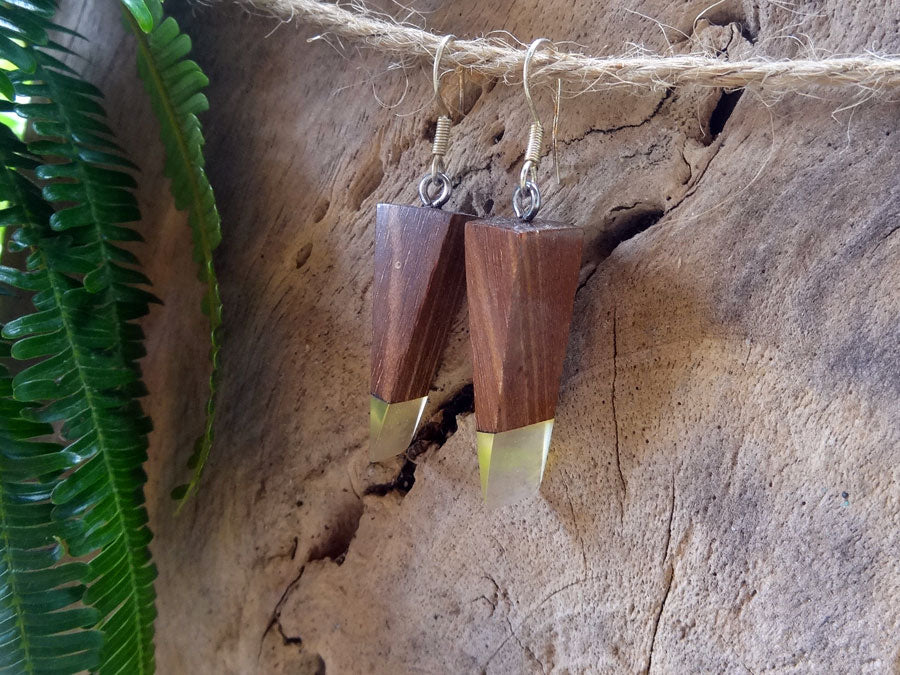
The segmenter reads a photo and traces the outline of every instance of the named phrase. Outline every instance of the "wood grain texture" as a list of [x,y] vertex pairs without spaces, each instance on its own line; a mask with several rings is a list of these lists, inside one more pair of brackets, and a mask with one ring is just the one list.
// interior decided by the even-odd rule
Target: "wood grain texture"
[[471,220],[466,227],[465,248],[470,334],[473,357],[476,425],[479,431],[498,433],[554,418],[582,255],[583,230],[560,223],[536,220],[528,224],[512,219]]
[[440,356],[446,344],[451,325],[465,290],[464,236],[466,223],[472,216],[426,207],[378,204],[376,213],[373,297],[373,336],[371,356],[371,393],[389,403],[420,398],[428,394]]
[[[188,227],[169,199],[156,123],[134,71],[132,40],[124,34],[116,2],[69,3],[62,22],[90,38],[71,45],[87,57],[71,62],[104,90],[118,138],[139,165],[145,246],[137,247],[164,305],[153,307],[147,322],[147,412],[152,415],[148,501],[158,579],[157,661],[159,673],[506,673],[893,673],[900,660],[900,277],[899,106],[871,101],[833,117],[847,93],[823,100],[787,95],[773,106],[711,89],[636,94],[621,90],[563,100],[559,133],[562,186],[554,187],[547,169],[544,212],[585,229],[584,256],[550,454],[540,496],[499,513],[482,510],[472,415],[453,415],[454,434],[417,457],[412,491],[365,494],[368,487],[394,480],[402,463],[369,466],[366,448],[375,204],[385,201],[411,203],[430,155],[431,64],[403,71],[368,50],[339,57],[312,27],[277,22],[230,5],[172,4],[210,78],[206,157],[222,215],[223,243],[215,255],[226,312],[216,443],[199,493],[176,518],[168,490],[186,478],[185,463],[202,428],[208,345]],[[413,3],[434,30],[467,37],[503,27],[526,42],[541,35],[578,42],[586,53],[619,53],[628,42],[682,54],[693,47],[678,30],[732,58],[802,54],[791,33],[830,53],[900,52],[900,6],[876,0],[824,0],[814,3],[739,1],[593,0],[423,0]],[[473,87],[446,160],[455,180],[453,208],[486,217],[508,212],[530,118],[520,85]],[[425,418],[472,381],[471,351],[464,309],[455,319]],[[402,15],[396,4],[374,0],[367,5]],[[539,91],[536,104],[549,117],[549,93]]]

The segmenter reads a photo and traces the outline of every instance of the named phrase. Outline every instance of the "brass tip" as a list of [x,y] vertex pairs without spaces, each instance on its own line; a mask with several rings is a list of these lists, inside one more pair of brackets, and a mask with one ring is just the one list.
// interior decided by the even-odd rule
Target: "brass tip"
[[477,432],[477,444],[480,474],[483,496],[487,505],[491,507],[505,506],[529,497],[539,490],[546,464],[554,420],[550,420],[499,433]]
[[388,403],[374,395],[370,395],[370,433],[369,456],[371,462],[383,461],[404,452],[408,447],[419,425],[428,397],[424,397],[402,402]]

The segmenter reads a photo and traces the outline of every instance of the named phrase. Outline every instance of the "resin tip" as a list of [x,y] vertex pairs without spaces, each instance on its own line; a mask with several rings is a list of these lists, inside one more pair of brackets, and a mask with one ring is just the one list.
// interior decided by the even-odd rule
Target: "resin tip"
[[369,456],[371,462],[379,462],[402,453],[407,449],[420,422],[428,397],[393,403],[386,402],[374,395],[370,395],[370,433]]
[[477,432],[477,442],[479,465],[483,497],[488,506],[493,507],[508,505],[526,498],[537,492],[540,486],[546,464],[554,420],[550,420],[499,433]]

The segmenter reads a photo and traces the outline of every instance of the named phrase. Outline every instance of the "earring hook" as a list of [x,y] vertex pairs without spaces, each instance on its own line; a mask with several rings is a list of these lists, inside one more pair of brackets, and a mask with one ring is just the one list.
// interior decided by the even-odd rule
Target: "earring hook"
[[519,182],[513,194],[513,207],[517,217],[526,222],[531,221],[537,214],[541,206],[541,197],[537,182],[537,168],[541,160],[543,145],[543,126],[540,120],[530,89],[530,72],[532,60],[536,52],[545,42],[552,46],[553,42],[546,38],[539,38],[531,43],[526,53],[523,65],[523,86],[527,103],[532,117],[524,162],[520,175]]
[[452,184],[446,172],[444,158],[449,148],[451,117],[450,111],[440,94],[440,63],[446,46],[454,39],[454,35],[446,35],[441,40],[435,52],[432,75],[434,94],[441,111],[436,123],[432,147],[432,158],[430,171],[419,181],[418,192],[423,205],[438,209],[449,199],[452,189]]
[[449,34],[442,38],[436,50],[433,65],[433,82],[434,94],[444,115],[451,116],[451,112],[446,104],[440,94],[440,65],[444,50],[451,41],[455,39],[455,35]]
[[540,124],[540,120],[531,93],[529,79],[530,81],[530,70],[531,62],[536,52],[544,42],[552,46],[552,41],[547,38],[538,38],[531,43],[526,53],[523,68],[523,84],[526,98],[533,120],[534,124]]

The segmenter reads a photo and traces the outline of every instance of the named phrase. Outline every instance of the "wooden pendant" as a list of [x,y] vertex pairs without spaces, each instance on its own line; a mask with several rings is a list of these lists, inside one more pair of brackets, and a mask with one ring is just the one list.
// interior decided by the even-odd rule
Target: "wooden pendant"
[[371,368],[370,431],[370,458],[375,462],[403,452],[411,440],[421,416],[438,362],[465,288],[464,244],[465,223],[474,216],[442,211],[436,208],[378,204],[376,213],[375,270],[373,297],[373,334]]
[[470,221],[466,227],[466,269],[471,343],[473,352],[475,407],[482,486],[487,502],[497,505],[516,501],[538,489],[545,467],[580,267],[583,238],[582,229],[558,223],[537,220],[530,223],[500,218]]

